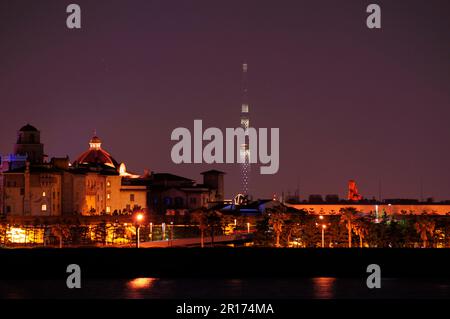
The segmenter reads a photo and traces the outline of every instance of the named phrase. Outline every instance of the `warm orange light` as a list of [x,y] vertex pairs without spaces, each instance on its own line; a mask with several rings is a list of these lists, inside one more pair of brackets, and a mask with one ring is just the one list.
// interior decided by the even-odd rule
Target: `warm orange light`
[[322,225],[322,228],[325,229],[326,227],[326,225]]
[[319,219],[323,220],[324,217],[321,215],[320,214]]
[[156,278],[136,278],[134,279],[129,281],[127,284],[129,287],[130,288],[134,290],[143,289],[147,289],[151,287],[156,280]]
[[136,215],[136,220],[137,222],[141,222],[144,218],[144,215],[141,213],[140,213]]

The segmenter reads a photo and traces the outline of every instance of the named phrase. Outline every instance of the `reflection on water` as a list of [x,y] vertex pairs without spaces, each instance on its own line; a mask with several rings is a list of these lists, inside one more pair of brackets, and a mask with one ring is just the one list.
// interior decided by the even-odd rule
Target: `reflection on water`
[[122,279],[83,279],[81,289],[68,289],[64,280],[0,280],[0,299],[99,299],[242,299],[262,299],[266,298],[275,299],[364,299],[383,298],[387,299],[410,298],[450,298],[450,279],[414,279],[388,278],[382,279],[382,289],[368,289],[365,280],[358,278],[314,277],[316,278],[235,278],[231,279],[217,278],[146,278]]
[[321,299],[333,299],[334,297],[334,284],[336,280],[336,278],[330,277],[315,277],[317,278],[312,278],[314,295],[314,298]]
[[147,289],[151,287],[153,283],[158,279],[156,278],[136,278],[127,282],[127,286],[132,290]]
[[147,294],[151,293],[151,289],[154,284],[158,279],[156,278],[136,278],[131,280],[126,283],[127,289],[124,290],[128,293],[126,293],[126,298],[129,299],[141,299],[145,298]]

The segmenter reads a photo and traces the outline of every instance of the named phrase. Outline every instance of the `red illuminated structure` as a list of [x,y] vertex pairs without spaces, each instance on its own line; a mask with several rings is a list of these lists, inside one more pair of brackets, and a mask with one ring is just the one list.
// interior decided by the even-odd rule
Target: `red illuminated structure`
[[353,180],[349,180],[348,185],[348,200],[351,201],[358,201],[362,200],[362,196],[358,193],[358,188],[357,190],[356,182]]

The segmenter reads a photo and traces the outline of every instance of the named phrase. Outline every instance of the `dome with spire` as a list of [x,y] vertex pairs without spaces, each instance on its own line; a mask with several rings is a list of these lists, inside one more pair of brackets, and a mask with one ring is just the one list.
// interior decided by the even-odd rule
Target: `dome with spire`
[[90,139],[89,144],[89,149],[78,157],[78,159],[72,164],[75,166],[86,166],[91,167],[89,166],[95,167],[104,166],[112,168],[118,170],[120,165],[110,154],[101,147],[102,143],[100,138],[97,136],[95,136]]

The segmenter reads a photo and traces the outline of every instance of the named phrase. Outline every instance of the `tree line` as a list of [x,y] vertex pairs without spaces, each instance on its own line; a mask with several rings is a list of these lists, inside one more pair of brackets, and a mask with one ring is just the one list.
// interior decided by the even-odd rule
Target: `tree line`
[[365,214],[351,207],[341,209],[339,214],[329,215],[324,215],[303,211],[295,211],[281,206],[267,211],[263,218],[258,221],[255,237],[255,245],[259,246],[280,247],[301,247],[306,248],[321,247],[322,237],[322,231],[324,236],[324,247],[329,248],[347,247],[374,248],[437,248],[450,247],[450,216],[406,213],[390,215],[385,214],[379,218],[371,214]]

